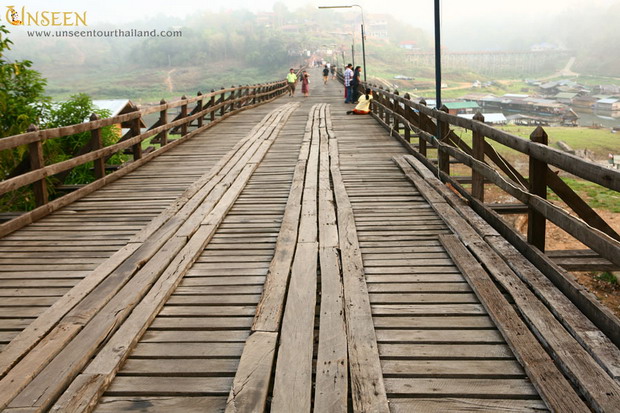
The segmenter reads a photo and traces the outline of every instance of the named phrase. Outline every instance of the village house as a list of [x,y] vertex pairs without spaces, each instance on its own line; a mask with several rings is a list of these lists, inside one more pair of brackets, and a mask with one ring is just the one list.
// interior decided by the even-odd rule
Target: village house
[[472,114],[479,109],[479,105],[475,102],[469,101],[462,102],[448,102],[443,104],[448,108],[448,113],[453,115],[468,114]]
[[578,93],[568,92],[561,92],[554,96],[554,98],[557,102],[565,104],[572,105],[574,99],[580,95]]
[[400,48],[408,50],[419,50],[418,46],[416,41],[407,40],[399,42],[399,46]]
[[620,99],[616,98],[604,98],[606,99],[601,99],[596,102],[595,109],[601,111],[620,111]]

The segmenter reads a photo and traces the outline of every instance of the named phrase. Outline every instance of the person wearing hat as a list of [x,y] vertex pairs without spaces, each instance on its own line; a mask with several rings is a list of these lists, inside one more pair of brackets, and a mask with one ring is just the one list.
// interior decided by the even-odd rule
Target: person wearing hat
[[288,96],[294,96],[296,83],[297,81],[297,77],[293,68],[292,67],[286,77],[289,94]]

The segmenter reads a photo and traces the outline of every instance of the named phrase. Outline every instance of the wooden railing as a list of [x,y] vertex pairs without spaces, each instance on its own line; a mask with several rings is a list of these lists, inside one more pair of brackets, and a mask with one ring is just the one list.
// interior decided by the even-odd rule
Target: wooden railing
[[[553,165],[568,173],[588,181],[616,191],[620,191],[620,172],[582,159],[547,146],[547,134],[541,127],[535,128],[530,137],[530,141],[484,124],[484,117],[479,113],[471,120],[448,114],[445,105],[440,111],[426,107],[424,101],[417,103],[411,101],[408,95],[402,96],[379,87],[371,86],[374,95],[373,116],[384,126],[413,149],[410,141],[412,137],[418,140],[416,153],[432,169],[439,173],[441,179],[452,184],[462,193],[467,192],[469,198],[484,201],[484,182],[493,183],[523,204],[528,214],[528,242],[544,251],[546,219],[550,221],[610,261],[620,266],[620,235],[563,181],[549,166]],[[529,160],[529,178],[525,177],[489,144],[488,139],[499,143],[527,156]],[[471,191],[466,191],[462,185],[450,175],[451,158],[471,168]],[[547,186],[580,217],[575,217],[547,200]],[[459,127],[472,132],[472,148],[453,131],[451,127]],[[437,149],[437,168],[427,156],[429,146]],[[494,162],[495,167],[491,167],[487,160]]]
[[[565,172],[615,191],[620,191],[620,172],[582,159],[547,146],[547,135],[543,128],[536,128],[527,140],[484,124],[483,115],[478,114],[471,120],[448,114],[445,107],[440,110],[428,108],[423,100],[419,103],[413,102],[407,93],[403,96],[375,85],[360,85],[360,93],[367,86],[373,91],[372,116],[416,158],[428,168],[442,181],[452,187],[469,206],[532,263],[595,324],[618,345],[620,341],[620,332],[618,319],[544,253],[546,220],[550,221],[584,244],[616,267],[620,266],[620,235],[562,180],[549,166],[558,167]],[[486,183],[494,184],[518,200],[521,204],[509,206],[514,213],[528,213],[528,229],[526,240],[488,204],[484,202],[484,187]],[[488,142],[491,141],[503,145],[525,155],[529,161],[529,177],[525,177]],[[471,177],[458,177],[450,175],[451,163],[459,163],[471,168]],[[574,215],[546,200],[548,187],[573,210]],[[463,141],[454,131],[454,127],[464,128],[472,133],[472,147]],[[521,270],[518,263],[510,263],[518,274]],[[462,182],[472,183],[470,189],[463,187]],[[342,72],[338,76],[342,83]]]
[[[141,109],[134,107],[131,112],[104,119],[93,114],[88,122],[59,128],[40,130],[33,124],[26,133],[0,139],[0,151],[12,150],[23,145],[27,145],[31,170],[0,182],[0,196],[32,184],[36,208],[0,225],[0,237],[16,230],[76,200],[117,179],[170,149],[226,118],[236,113],[270,101],[282,95],[286,90],[286,82],[283,80],[269,83],[226,88],[189,98],[184,96],[179,100],[171,102],[161,101],[159,105]],[[43,142],[50,139],[58,139],[82,132],[91,132],[91,139],[79,155],[67,160],[45,166],[43,155]],[[95,181],[65,195],[50,201],[47,178],[61,174],[67,176],[67,171],[93,161]],[[129,130],[114,144],[106,147],[102,145],[101,128],[119,124]],[[116,171],[106,174],[105,161],[120,151],[130,152],[133,159]],[[140,128],[145,116],[153,113],[159,113],[159,119],[143,132]],[[145,154],[142,150],[142,143],[148,138],[153,138],[150,143],[160,145],[157,149]],[[168,111],[174,108],[180,108],[179,114],[172,120],[168,121]],[[169,139],[169,134],[180,134],[178,139]]]

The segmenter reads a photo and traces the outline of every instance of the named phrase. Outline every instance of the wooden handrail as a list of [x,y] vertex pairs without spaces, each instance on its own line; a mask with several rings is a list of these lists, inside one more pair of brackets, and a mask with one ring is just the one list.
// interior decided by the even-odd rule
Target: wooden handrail
[[[28,144],[33,142],[62,137],[79,133],[90,131],[104,127],[127,122],[143,117],[144,115],[169,109],[193,103],[203,99],[205,100],[218,94],[232,92],[241,89],[247,89],[247,86],[224,89],[199,96],[179,100],[142,109],[138,111],[106,118],[91,122],[87,122],[56,128],[47,129],[10,136],[0,139],[0,151]],[[285,82],[281,81],[265,84],[262,86],[275,85],[280,85],[285,86]],[[268,93],[257,94],[257,97],[264,96]]]
[[[409,129],[441,152],[454,158],[471,168],[488,180],[558,226],[563,229],[610,261],[620,265],[620,242],[609,235],[589,225],[585,222],[572,216],[562,209],[537,195],[530,192],[519,183],[508,180],[487,164],[467,153],[443,141],[439,140],[432,134],[416,126],[402,115],[392,110],[387,100],[396,95],[386,93],[392,96],[381,95],[385,91],[377,89],[378,98],[373,101],[375,116],[384,126],[389,127],[381,115],[389,112],[390,116],[398,120],[404,127]],[[404,144],[410,145],[410,142],[405,142],[399,132],[393,130],[392,133],[398,136]]]
[[537,160],[557,167],[571,174],[613,190],[620,192],[620,171],[615,170],[586,161],[580,158],[542,144],[530,141],[480,122],[448,114],[438,110],[432,109],[380,88],[373,86],[367,86],[376,94],[382,95],[386,98],[402,104],[439,121],[470,130],[510,148],[532,157]]
[[[49,203],[45,178],[58,174],[64,174],[76,167],[92,161],[95,161],[95,180],[102,180],[105,176],[104,161],[116,153],[132,148],[134,163],[142,158],[141,146],[143,141],[153,136],[160,136],[158,153],[167,143],[166,134],[176,127],[181,129],[181,138],[194,135],[196,131],[189,132],[192,122],[196,120],[198,130],[202,130],[237,112],[270,101],[286,92],[286,81],[277,81],[259,85],[233,87],[170,102],[162,100],[159,105],[140,110],[136,108],[131,112],[109,118],[101,119],[93,115],[88,122],[40,131],[35,126],[25,133],[0,139],[0,151],[12,149],[27,144],[31,152],[30,158],[31,170],[0,182],[0,195],[33,184],[38,208]],[[84,147],[79,155],[67,160],[49,165],[43,164],[41,145],[45,140],[59,138],[83,132],[90,132],[96,144]],[[127,123],[131,125],[130,130],[118,143],[102,148],[100,141],[101,128],[108,126]],[[144,115],[156,112],[160,114],[156,122],[144,132],[140,131],[140,121]],[[180,115],[173,121],[167,121],[167,110],[179,106],[183,108]],[[218,95],[224,97],[227,93],[231,94],[225,99],[215,100]],[[23,219],[19,222],[31,222],[31,219]],[[190,113],[189,104],[195,104]],[[11,225],[13,231],[18,225]]]

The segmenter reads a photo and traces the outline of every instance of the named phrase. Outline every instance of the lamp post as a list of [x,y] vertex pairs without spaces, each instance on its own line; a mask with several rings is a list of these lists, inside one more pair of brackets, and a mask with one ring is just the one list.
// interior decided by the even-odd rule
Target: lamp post
[[354,68],[355,66],[355,37],[354,33],[350,33],[352,34],[352,43],[351,47],[352,57],[352,62]]
[[[358,7],[360,9],[362,21],[361,28],[362,49],[364,82],[366,82],[367,77],[366,72],[366,64],[365,47],[364,16],[363,9],[360,5],[352,4],[353,5],[333,6],[320,6],[317,8],[322,9],[348,8]],[[354,67],[354,55],[352,61]],[[353,52],[353,45],[352,50]]]
[[435,53],[435,66],[436,88],[436,107],[437,109],[441,108],[441,53],[440,30],[440,0],[434,0],[434,9]]

